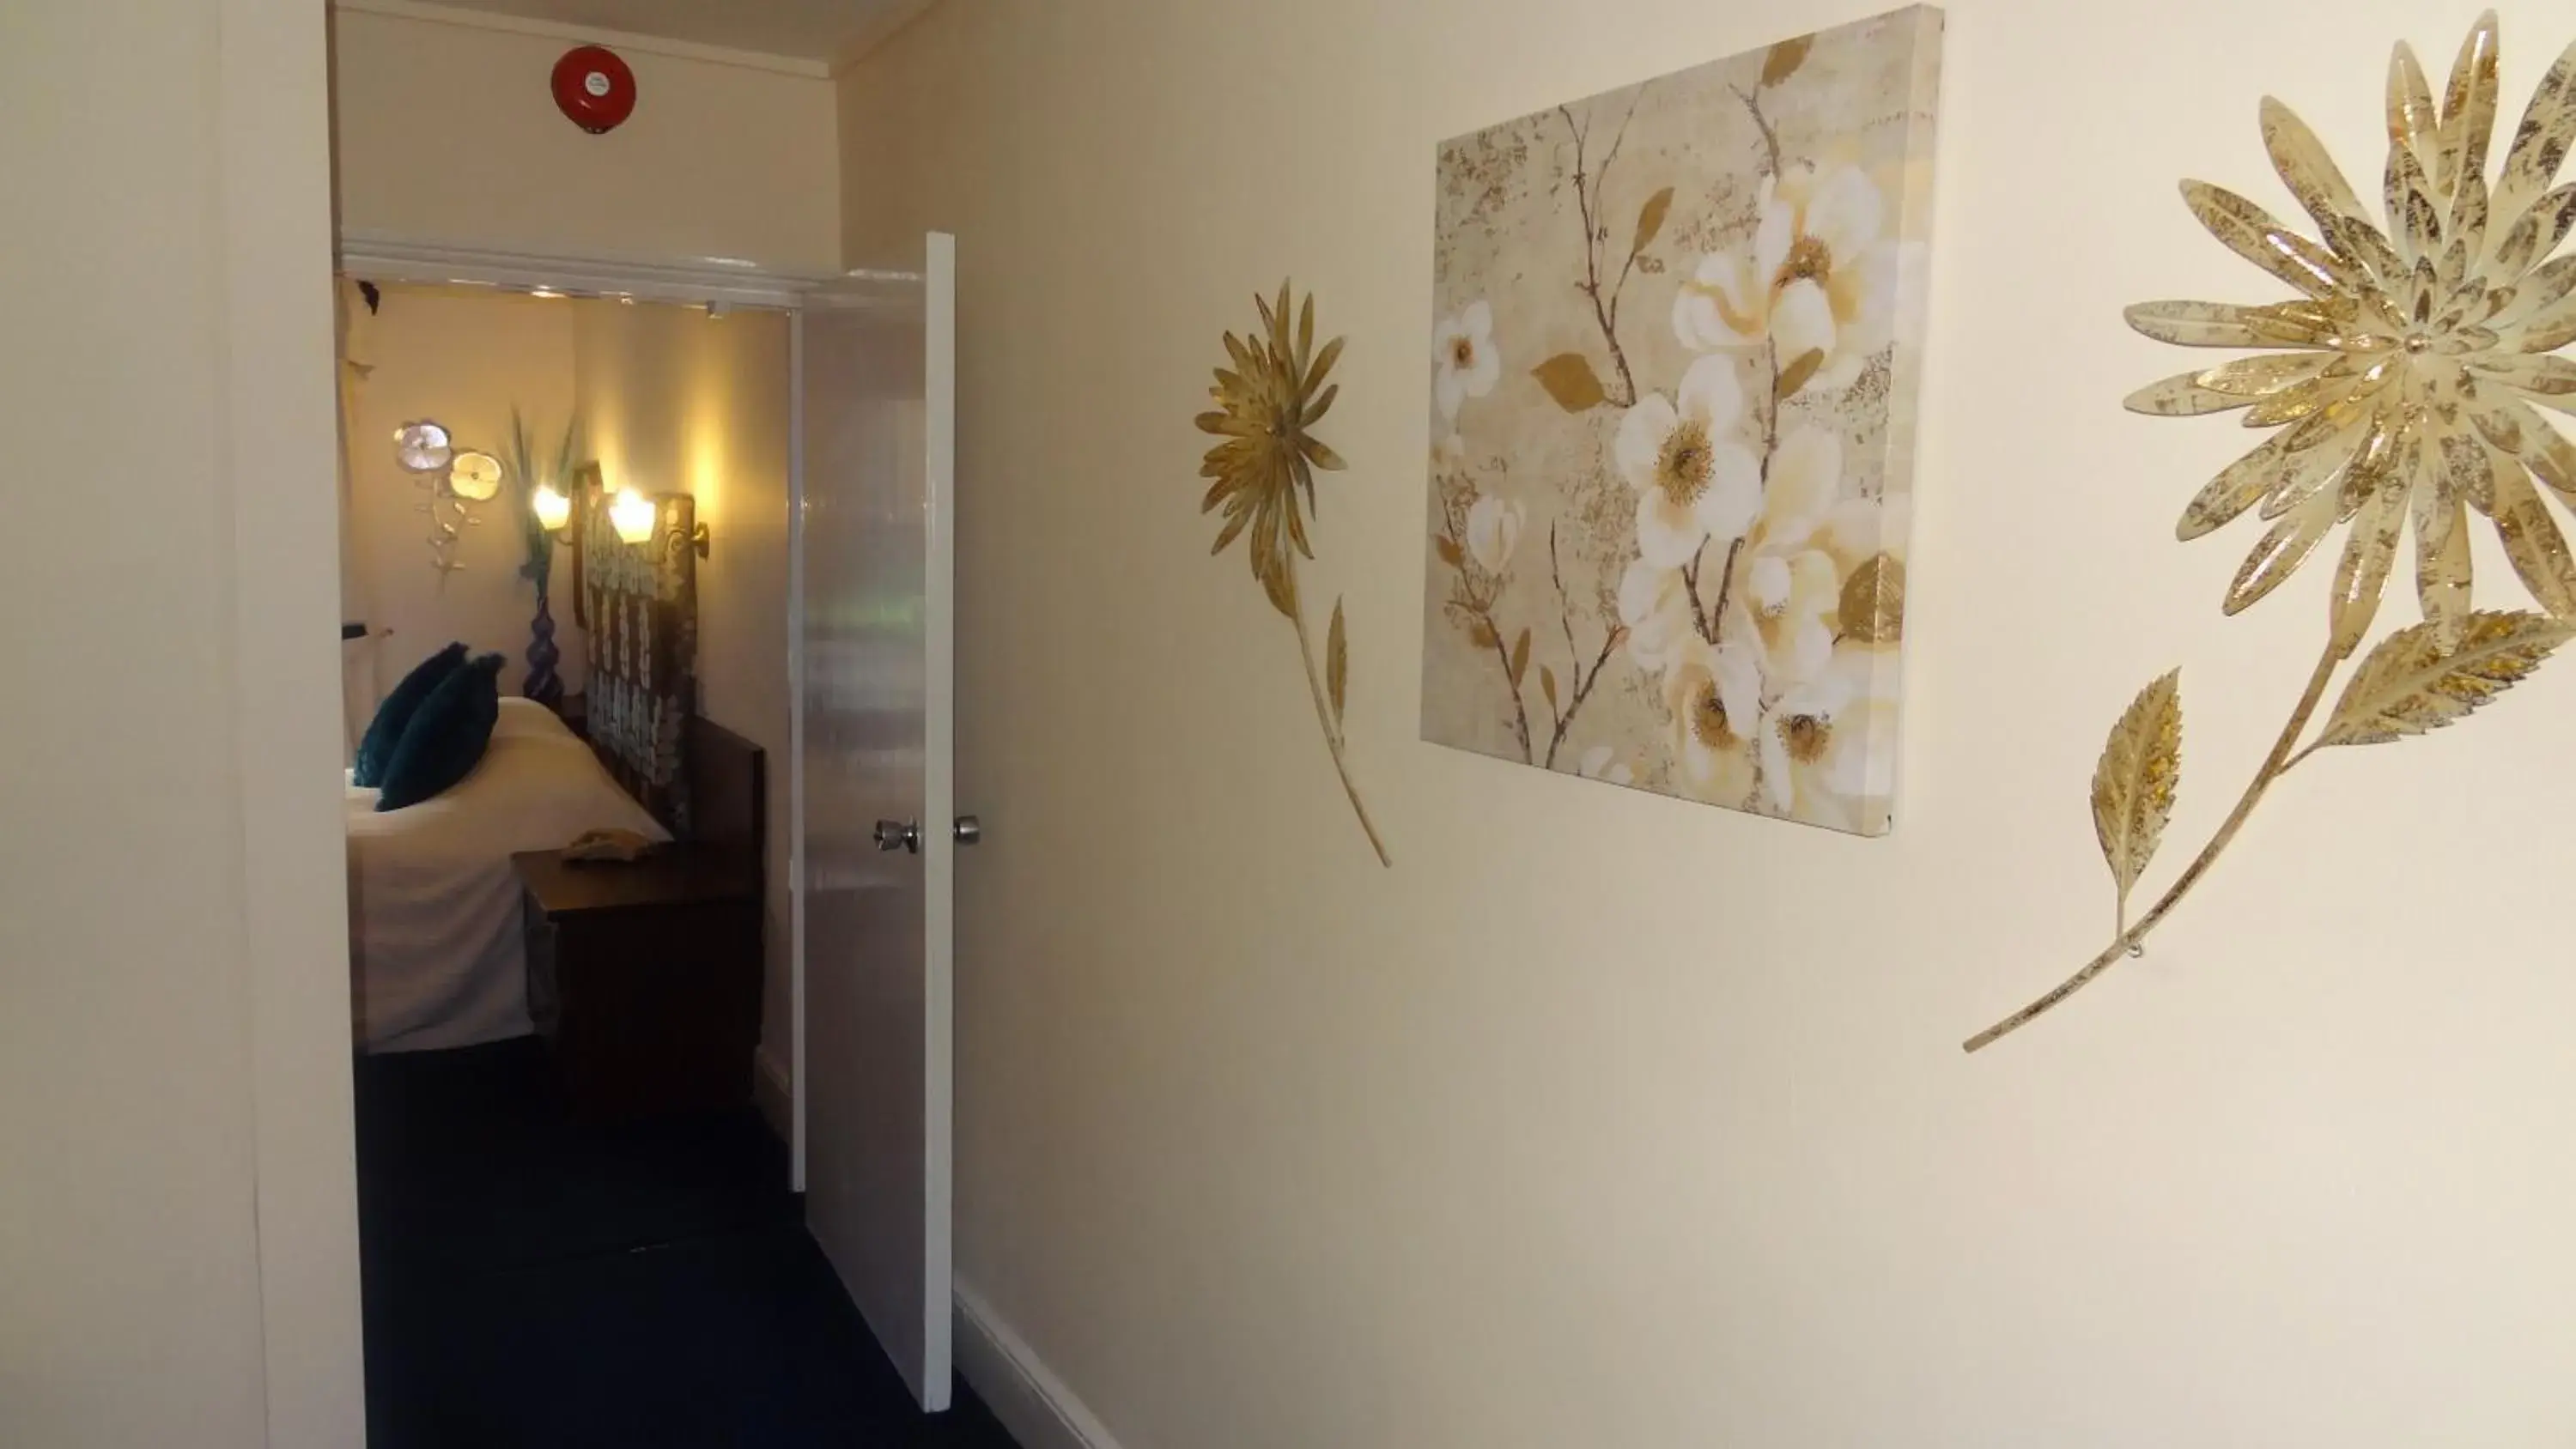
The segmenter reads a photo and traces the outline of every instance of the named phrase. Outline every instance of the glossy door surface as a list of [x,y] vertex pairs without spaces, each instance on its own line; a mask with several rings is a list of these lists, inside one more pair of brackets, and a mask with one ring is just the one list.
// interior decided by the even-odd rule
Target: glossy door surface
[[[951,1012],[953,753],[953,241],[929,236],[919,267],[846,282],[810,297],[801,315],[803,494],[796,566],[802,597],[801,859],[805,952],[801,1066],[807,1223],[876,1336],[927,1410],[946,1409],[950,1395]],[[919,827],[914,848],[879,849],[878,822]]]

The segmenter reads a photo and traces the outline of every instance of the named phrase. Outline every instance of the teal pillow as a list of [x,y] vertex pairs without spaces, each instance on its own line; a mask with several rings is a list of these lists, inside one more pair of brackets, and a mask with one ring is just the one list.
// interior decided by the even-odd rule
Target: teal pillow
[[498,719],[498,678],[504,656],[490,653],[452,670],[419,706],[389,760],[375,809],[379,812],[398,810],[433,798],[465,779],[482,757]]
[[468,649],[462,642],[452,642],[419,664],[385,696],[355,751],[353,784],[365,788],[381,787],[388,764],[415,712],[439,685],[466,660]]

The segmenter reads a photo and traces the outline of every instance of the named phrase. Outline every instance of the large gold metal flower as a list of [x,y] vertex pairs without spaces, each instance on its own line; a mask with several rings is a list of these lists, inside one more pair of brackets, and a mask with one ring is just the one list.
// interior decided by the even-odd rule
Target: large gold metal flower
[[1203,499],[1202,513],[1223,507],[1226,519],[1211,551],[1220,552],[1249,526],[1250,566],[1275,608],[1297,618],[1295,579],[1289,547],[1312,559],[1297,494],[1303,488],[1305,512],[1314,509],[1313,470],[1339,471],[1346,466],[1338,454],[1308,431],[1328,413],[1339,388],[1324,382],[1344,345],[1338,337],[1314,351],[1314,301],[1309,293],[1290,335],[1291,290],[1284,281],[1275,305],[1256,296],[1263,333],[1244,340],[1226,332],[1223,341],[1234,366],[1217,368],[1210,392],[1219,408],[1196,416],[1197,428],[1225,439],[1206,453],[1199,474],[1215,480]]
[[2367,629],[2411,515],[2420,606],[2446,654],[2469,627],[2471,578],[2465,509],[2490,518],[2522,582],[2551,614],[2576,615],[2576,564],[2532,477],[2576,505],[2576,448],[2529,404],[2576,412],[2576,362],[2552,355],[2576,339],[2576,255],[2549,259],[2576,225],[2576,185],[2549,189],[2576,136],[2576,44],[2561,55],[2535,92],[2492,185],[2486,169],[2497,102],[2497,20],[2482,14],[2462,47],[2438,108],[2413,51],[2397,44],[2388,79],[2387,230],[2376,226],[2313,132],[2276,99],[2262,101],[2261,130],[2276,171],[2322,233],[2322,243],[2289,228],[2246,199],[2201,181],[2182,184],[2189,208],[2224,245],[2301,294],[2279,303],[2146,302],[2127,310],[2130,325],[2153,338],[2188,346],[2282,349],[2162,380],[2129,397],[2130,409],[2174,417],[2248,408],[2245,426],[2283,430],[2214,478],[2186,507],[2176,532],[2190,540],[2257,506],[2272,523],[2237,574],[2224,603],[2231,615],[2276,589],[2338,524],[2352,523],[2334,589],[2334,637],[2348,652]]

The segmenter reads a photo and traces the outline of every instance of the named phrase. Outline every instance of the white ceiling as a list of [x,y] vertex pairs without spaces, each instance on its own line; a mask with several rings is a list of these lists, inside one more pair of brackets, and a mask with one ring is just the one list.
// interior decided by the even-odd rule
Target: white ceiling
[[797,58],[833,61],[880,38],[924,6],[924,0],[443,0],[450,7]]

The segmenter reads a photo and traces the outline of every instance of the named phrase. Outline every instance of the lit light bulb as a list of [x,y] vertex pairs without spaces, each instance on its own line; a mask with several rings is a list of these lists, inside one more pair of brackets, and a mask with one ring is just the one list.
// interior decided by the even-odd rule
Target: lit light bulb
[[611,520],[620,540],[630,544],[645,543],[652,535],[657,511],[652,500],[639,492],[625,490],[617,494],[610,507]]
[[534,512],[542,528],[549,532],[561,531],[568,524],[571,510],[571,500],[556,486],[550,483],[539,485],[533,496]]

